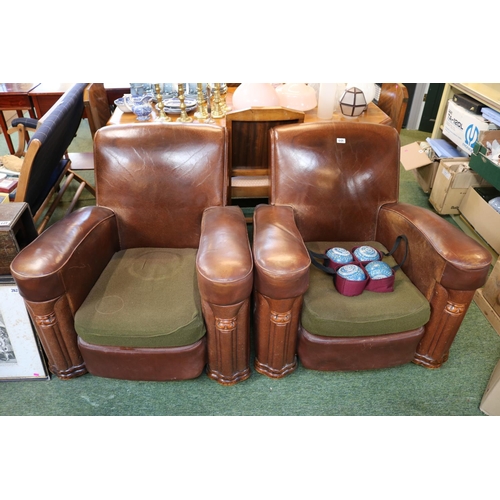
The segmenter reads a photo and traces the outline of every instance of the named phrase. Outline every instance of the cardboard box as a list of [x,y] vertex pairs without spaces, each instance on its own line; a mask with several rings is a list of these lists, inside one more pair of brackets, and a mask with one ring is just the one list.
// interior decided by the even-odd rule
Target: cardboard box
[[459,206],[459,210],[462,215],[472,226],[479,235],[498,253],[500,253],[500,213],[495,210],[491,205],[489,205],[487,200],[500,195],[500,193],[493,187],[487,188],[469,187]]
[[[400,158],[401,163],[406,171],[412,171],[417,181],[424,193],[430,193],[433,187],[434,181],[440,162],[444,160],[438,157],[429,144],[425,141],[419,142],[418,141],[401,147]],[[461,158],[449,158],[448,160],[458,160]]]
[[450,98],[444,119],[443,128],[443,134],[447,136],[451,141],[468,154],[472,153],[474,145],[479,138],[480,132],[488,130],[489,126],[488,122],[481,116],[473,113],[455,103]]
[[[500,335],[500,259],[498,259],[484,286],[476,291],[474,295],[474,301],[485,317],[489,322],[496,332]],[[498,403],[500,406],[500,398],[497,398]],[[500,386],[496,389],[500,391]]]
[[431,147],[425,142],[415,142],[401,147],[400,161],[406,171],[412,171],[417,181],[424,193],[429,193],[432,187],[439,162],[439,160],[434,157],[434,153]]
[[480,410],[487,415],[494,416],[500,416],[500,362],[498,362],[491,375],[484,393],[479,406]]
[[498,316],[500,316],[500,259],[498,259],[487,281],[482,290],[484,298],[486,299]]
[[475,291],[474,298],[475,303],[496,332],[500,335],[500,314],[495,311],[493,307],[490,303],[484,296],[484,290],[485,289],[481,288]]
[[439,165],[439,159],[426,166],[413,170],[412,171],[415,179],[421,188],[424,193],[429,194],[433,187],[434,181]]
[[495,188],[500,190],[500,166],[487,157],[487,149],[486,145],[488,142],[493,143],[494,139],[500,142],[500,130],[490,130],[481,133],[479,139],[474,146],[470,161],[470,167],[481,175],[485,179],[492,184]]
[[438,214],[459,214],[459,206],[462,200],[471,186],[480,186],[486,184],[480,175],[470,169],[468,165],[468,158],[461,158],[463,159],[450,161],[446,160],[441,161],[435,178],[433,188],[429,200]]

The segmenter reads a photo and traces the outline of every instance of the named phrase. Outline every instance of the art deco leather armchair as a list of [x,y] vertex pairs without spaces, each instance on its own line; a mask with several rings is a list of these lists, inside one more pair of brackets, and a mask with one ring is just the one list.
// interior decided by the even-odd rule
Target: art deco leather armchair
[[[340,122],[278,126],[271,131],[270,145],[271,185],[270,205],[259,205],[254,214],[254,232],[256,368],[260,373],[277,378],[285,376],[296,368],[298,358],[305,368],[328,371],[385,368],[412,362],[435,369],[447,360],[450,348],[477,288],[485,283],[492,257],[484,248],[440,216],[426,209],[399,202],[399,135],[394,128],[381,125]],[[362,243],[373,245],[385,251],[391,249],[398,236],[404,234],[408,239],[408,256],[401,269],[396,272],[394,291],[389,293],[364,292],[358,296],[347,297],[336,291],[330,276],[312,266],[307,249],[321,253],[334,246],[342,246],[348,250]],[[403,261],[404,248],[403,244],[394,254],[393,266]]]
[[49,361],[50,370],[63,380],[90,372],[97,376],[134,380],[178,380],[198,377],[207,365],[207,376],[225,385],[232,385],[249,377],[249,304],[253,281],[253,265],[245,220],[240,208],[226,206],[227,145],[225,129],[211,125],[146,123],[104,127],[95,134],[96,205],[73,212],[49,228],[34,242],[20,252],[11,265],[11,271],[24,298]]

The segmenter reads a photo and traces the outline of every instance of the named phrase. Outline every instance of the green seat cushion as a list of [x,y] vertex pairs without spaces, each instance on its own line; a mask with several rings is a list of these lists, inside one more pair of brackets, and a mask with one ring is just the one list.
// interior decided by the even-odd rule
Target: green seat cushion
[[196,277],[195,262],[197,249],[134,248],[118,252],[114,255],[75,316],[75,328],[79,336],[88,343],[100,345],[131,347],[173,347],[189,345],[197,341],[205,335],[205,329]]
[[[397,333],[416,329],[426,324],[430,317],[430,306],[428,301],[401,270],[396,271],[394,291],[387,293],[372,292],[364,290],[361,295],[350,297],[341,294],[334,288],[333,277],[311,265],[310,272],[310,286],[305,294],[301,322],[302,326],[311,334],[332,337],[356,337]],[[309,242],[305,245],[314,252],[321,253],[332,247],[341,247],[351,251],[354,246],[369,245],[387,253],[387,249],[377,242]],[[392,267],[397,264],[391,256],[382,258]]]

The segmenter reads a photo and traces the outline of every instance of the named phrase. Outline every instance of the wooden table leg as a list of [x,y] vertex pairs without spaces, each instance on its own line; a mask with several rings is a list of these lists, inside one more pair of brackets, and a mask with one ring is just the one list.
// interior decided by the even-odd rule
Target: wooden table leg
[[0,112],[0,126],[3,134],[4,134],[10,153],[10,154],[14,154],[15,150],[14,149],[13,144],[9,135],[7,132],[7,124],[5,118],[4,113],[1,109]]

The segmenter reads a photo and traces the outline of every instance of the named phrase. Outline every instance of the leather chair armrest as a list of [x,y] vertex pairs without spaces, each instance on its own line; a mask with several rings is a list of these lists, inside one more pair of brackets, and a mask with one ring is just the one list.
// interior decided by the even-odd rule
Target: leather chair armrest
[[[93,206],[80,209],[70,214],[50,227],[15,257],[11,264],[11,271],[22,296],[30,302],[46,302],[67,294],[74,311],[78,308],[119,246],[114,212],[106,208]],[[71,291],[68,289],[71,282]]]
[[243,301],[250,297],[253,284],[253,265],[246,222],[241,209],[235,206],[218,206],[206,209],[203,214],[200,241],[196,263],[199,289],[203,299],[212,304],[228,305]]
[[255,287],[258,292],[273,299],[285,299],[301,296],[307,289],[309,285],[309,269],[311,261],[306,247],[295,223],[293,208],[289,206],[258,205],[254,213],[254,239],[253,248],[255,271]]
[[434,285],[432,283],[424,284],[422,280],[431,278],[447,289],[462,290],[475,290],[483,285],[487,278],[492,258],[490,253],[481,245],[452,224],[433,212],[424,208],[402,203],[383,206],[378,217],[377,240],[390,247],[398,234],[406,234],[409,241],[409,252],[407,261],[403,268],[405,272],[424,294]]

